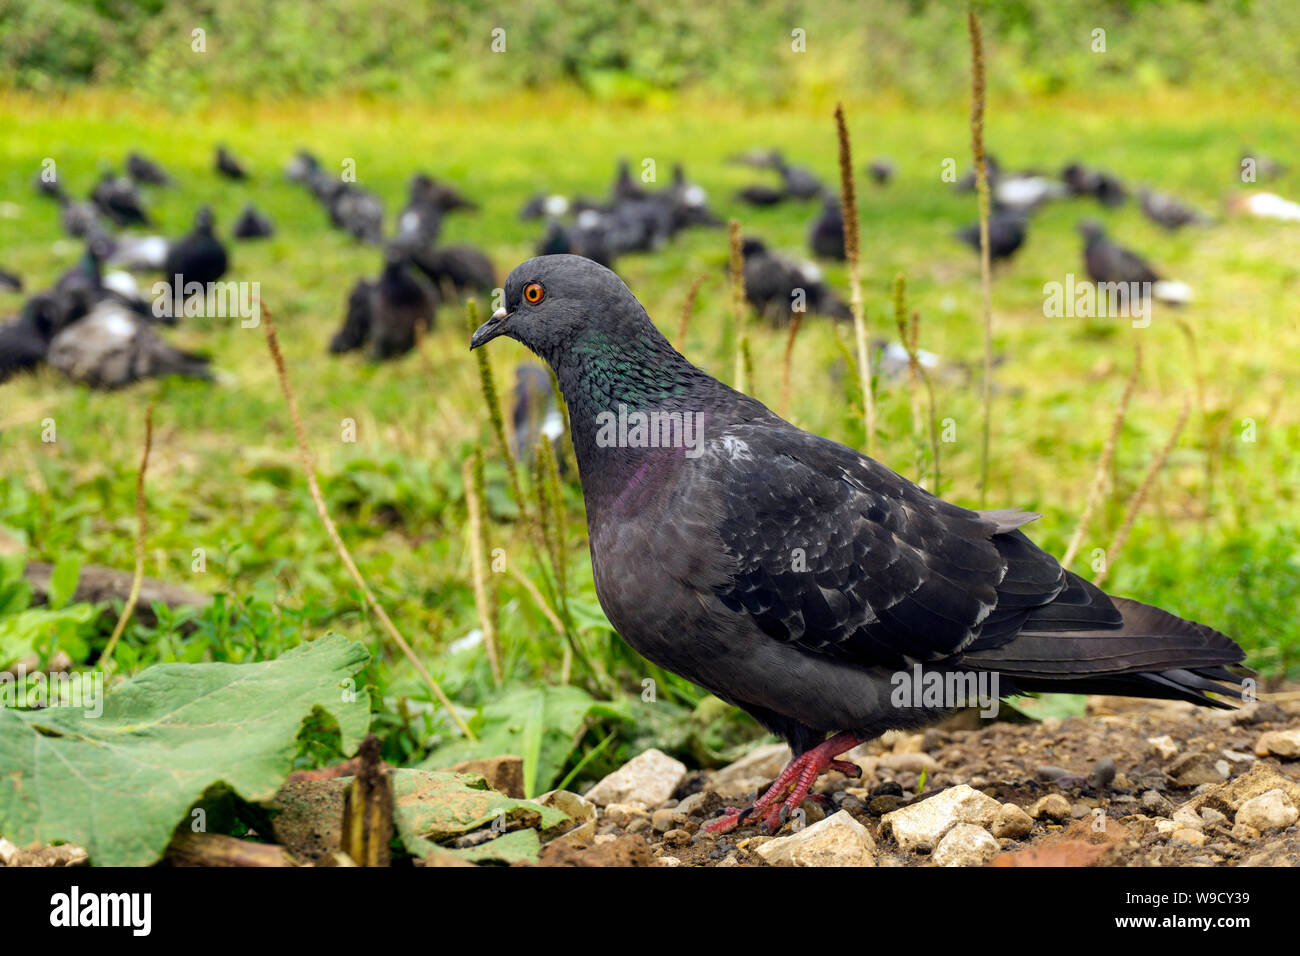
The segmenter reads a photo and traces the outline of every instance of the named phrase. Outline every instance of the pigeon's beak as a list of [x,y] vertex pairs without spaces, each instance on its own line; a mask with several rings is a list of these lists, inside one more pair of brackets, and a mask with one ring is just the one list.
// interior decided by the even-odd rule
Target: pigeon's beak
[[476,349],[504,333],[508,313],[503,307],[496,310],[491,317],[478,328],[471,337],[470,350]]

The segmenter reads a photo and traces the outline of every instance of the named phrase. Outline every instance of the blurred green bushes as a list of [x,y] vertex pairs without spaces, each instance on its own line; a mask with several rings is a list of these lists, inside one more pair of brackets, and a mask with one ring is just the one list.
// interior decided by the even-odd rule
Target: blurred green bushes
[[[213,96],[366,95],[474,102],[526,88],[573,87],[599,100],[642,101],[676,91],[723,93],[760,105],[813,96],[894,95],[920,103],[964,96],[969,78],[964,0],[842,0],[696,3],[685,0],[570,0],[490,5],[482,0],[438,3],[380,0],[0,0],[0,84],[22,89],[55,90],[89,84],[126,88],[163,101],[185,103]],[[1300,4],[1292,0],[987,0],[979,4],[993,61],[992,91],[1041,95],[1189,86],[1231,96],[1293,96],[1300,85]],[[804,30],[806,53],[793,52],[794,30]],[[504,29],[505,51],[493,52],[494,29]],[[1095,51],[1098,30],[1105,30],[1105,52]]]

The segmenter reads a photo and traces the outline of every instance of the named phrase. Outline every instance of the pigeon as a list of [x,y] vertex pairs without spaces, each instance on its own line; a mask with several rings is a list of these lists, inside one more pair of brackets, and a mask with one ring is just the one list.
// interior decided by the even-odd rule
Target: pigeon
[[100,302],[107,300],[141,315],[149,315],[149,307],[139,297],[133,281],[124,273],[116,273],[130,286],[114,288],[106,284],[103,265],[112,247],[113,238],[101,233],[89,237],[78,263],[59,277],[52,291],[62,312],[60,326],[78,321]]
[[1163,280],[1149,264],[1138,254],[1109,240],[1100,224],[1087,220],[1079,225],[1078,230],[1085,240],[1084,257],[1086,270],[1093,282],[1123,284],[1137,287],[1141,296],[1149,291],[1153,298],[1169,304],[1183,304],[1191,299],[1191,289],[1184,283],[1174,280]]
[[815,174],[805,168],[788,164],[781,153],[773,153],[774,167],[781,177],[785,195],[795,199],[802,200],[817,198],[823,194],[825,187]]
[[0,384],[22,372],[34,369],[44,361],[51,339],[64,323],[64,313],[55,294],[41,293],[30,298],[25,304],[19,318],[0,325]]
[[1127,193],[1122,183],[1115,177],[1107,173],[1089,169],[1080,163],[1072,162],[1062,170],[1061,177],[1069,194],[1075,196],[1091,197],[1109,207],[1117,207],[1123,205],[1127,198]]
[[632,176],[629,162],[625,159],[621,159],[618,164],[615,180],[611,188],[610,195],[611,204],[626,200],[639,200],[646,199],[649,194]]
[[1300,203],[1285,198],[1273,193],[1261,192],[1252,192],[1245,194],[1237,194],[1229,198],[1228,205],[1231,211],[1248,215],[1257,218],[1295,222],[1300,221]]
[[66,233],[75,238],[84,238],[93,232],[102,231],[102,227],[99,207],[95,202],[75,200],[64,194],[60,194],[58,198],[60,206],[60,223]]
[[833,294],[824,280],[820,269],[812,263],[795,261],[768,249],[764,242],[748,236],[742,242],[746,298],[762,317],[774,325],[783,326],[798,312],[812,312],[840,320],[851,320],[852,314],[848,305]]
[[538,255],[571,254],[582,256],[609,268],[613,267],[616,256],[610,245],[607,231],[602,224],[602,215],[590,209],[579,214],[575,223],[571,226],[555,220],[549,223],[546,232],[538,244],[536,250]]
[[325,202],[333,224],[351,234],[356,241],[379,245],[383,240],[384,208],[381,199],[358,185],[338,180],[329,180]]
[[425,275],[444,299],[453,299],[465,293],[483,292],[490,293],[496,286],[496,273],[491,260],[480,250],[468,244],[453,244],[430,249],[416,249],[409,253],[410,263]]
[[666,205],[670,221],[670,234],[674,235],[681,230],[697,226],[711,228],[723,226],[723,220],[708,207],[708,193],[703,187],[688,180],[682,164],[674,164],[672,181],[666,190],[651,197]]
[[433,203],[441,212],[447,213],[457,210],[477,211],[480,205],[466,197],[453,187],[422,173],[418,173],[411,179],[410,190],[412,199],[421,198]]
[[167,238],[160,236],[122,236],[107,237],[108,249],[104,264],[133,272],[145,272],[160,271],[165,268],[166,260],[171,244]]
[[46,358],[47,363],[74,381],[96,388],[115,389],[145,378],[159,378],[174,375],[210,380],[213,376],[207,358],[174,348],[165,342],[147,321],[117,302],[102,301],[85,317],[69,325],[52,338]]
[[360,281],[350,293],[347,312],[342,326],[331,342],[331,351],[337,353],[353,350],[365,343],[369,359],[377,361],[398,357],[412,350],[421,331],[426,332],[433,328],[437,294],[424,278],[410,274],[408,253],[399,243],[386,246],[384,268],[379,278],[373,282]]
[[518,212],[518,219],[525,221],[536,220],[544,218],[559,218],[565,216],[569,212],[571,204],[567,197],[562,195],[540,192],[533,195]]
[[754,206],[764,207],[777,205],[786,199],[786,195],[783,190],[763,185],[751,185],[740,190],[735,194],[738,201]]
[[1007,210],[1029,213],[1034,211],[1049,200],[1061,198],[1068,194],[1067,188],[1047,177],[1033,173],[1022,173],[999,177],[992,190],[992,196],[995,204]]
[[286,165],[284,172],[285,176],[289,181],[308,185],[312,185],[316,178],[324,174],[320,161],[315,155],[304,149],[299,149],[294,156]]
[[396,239],[411,248],[434,245],[440,234],[443,211],[434,193],[434,183],[429,177],[419,174],[410,183],[410,196],[407,204],[398,215],[396,226]]
[[[991,189],[994,187],[1001,174],[1001,165],[994,155],[986,153],[985,160],[986,175]],[[954,190],[959,193],[974,192],[977,187],[977,171],[973,168],[954,184]]]
[[164,273],[167,281],[181,285],[182,289],[192,283],[199,283],[205,286],[219,280],[226,272],[229,262],[228,255],[224,246],[214,233],[214,218],[210,207],[203,206],[195,213],[193,230],[175,242],[168,251],[164,265]]
[[[544,438],[557,446],[564,433],[563,417],[557,406],[550,376],[546,369],[534,363],[525,363],[516,367],[512,413],[513,435],[512,449],[516,460],[531,464],[538,443]],[[563,466],[564,458],[556,447],[558,462]]]
[[331,339],[329,349],[331,353],[339,354],[355,350],[364,345],[369,335],[372,297],[375,291],[375,282],[363,278],[358,281],[350,292],[343,324]]
[[827,191],[822,211],[811,227],[809,238],[809,245],[814,255],[838,261],[844,261],[846,257],[842,208],[839,196]]
[[125,164],[127,175],[138,184],[167,185],[171,183],[171,178],[165,170],[156,162],[137,152],[132,152],[127,156]]
[[884,157],[878,157],[868,164],[867,171],[870,178],[878,186],[888,185],[896,173],[897,168],[894,162]]
[[270,219],[258,210],[251,203],[246,205],[232,227],[231,233],[234,238],[246,240],[250,239],[269,238],[274,234],[274,226]]
[[1166,194],[1143,189],[1139,194],[1141,209],[1149,219],[1166,229],[1172,231],[1188,225],[1203,225],[1209,223],[1210,219],[1198,210]]
[[[989,242],[990,258],[993,263],[1010,259],[1023,244],[1026,238],[1027,224],[1025,215],[1021,212],[996,207],[989,217]],[[957,238],[980,253],[980,230],[978,220],[960,229],[956,234]]]
[[7,289],[14,292],[21,292],[23,289],[23,283],[22,278],[17,274],[0,268],[0,289]]
[[111,173],[105,173],[93,191],[91,199],[101,212],[118,226],[143,225],[150,225],[150,218],[145,209],[136,184],[129,178],[116,176]]
[[214,162],[214,167],[217,173],[227,178],[237,180],[246,180],[249,175],[244,165],[229,152],[225,146],[217,146]]
[[948,715],[959,701],[898,696],[898,676],[993,682],[998,697],[1027,692],[1101,693],[1174,699],[1228,708],[1208,693],[1241,698],[1232,670],[1245,656],[1231,637],[1139,601],[1110,595],[1063,567],[1020,529],[1037,515],[1015,510],[970,510],[944,501],[853,449],[794,427],[751,397],[729,388],[689,362],[659,332],[631,291],[613,273],[580,257],[560,256],[526,260],[507,277],[503,305],[470,337],[471,350],[504,335],[527,346],[555,370],[567,408],[585,503],[596,594],[613,628],[642,656],[744,710],[790,745],[795,759],[750,810],[727,809],[709,828],[718,833],[753,818],[772,831],[798,807],[821,772],[833,768],[856,776],[860,769],[836,757],[890,729],[915,729]]

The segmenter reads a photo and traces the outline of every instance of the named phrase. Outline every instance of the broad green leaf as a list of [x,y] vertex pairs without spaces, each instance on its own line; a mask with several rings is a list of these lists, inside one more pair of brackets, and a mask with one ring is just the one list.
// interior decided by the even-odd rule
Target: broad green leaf
[[1086,713],[1087,699],[1085,695],[1075,694],[1050,694],[1042,696],[1021,696],[1003,699],[1001,703],[1009,706],[1012,710],[1039,721],[1049,717],[1058,717],[1081,716]]
[[436,749],[419,767],[426,769],[447,768],[460,761],[510,753],[522,756],[525,794],[531,797],[543,792],[552,785],[572,752],[588,716],[596,713],[614,717],[613,711],[580,689],[572,686],[544,686],[528,688],[513,687],[485,705],[472,722],[478,741],[458,739]]
[[334,634],[288,651],[276,660],[247,664],[167,664],[150,668],[101,697],[102,709],[58,707],[35,711],[0,710],[0,833],[15,843],[66,841],[83,846],[98,865],[147,865],[159,857],[186,811],[212,785],[221,781],[248,801],[270,800],[291,768],[303,720],[318,708],[331,714],[339,724],[344,752],[352,752],[369,726],[368,693],[352,690],[352,677],[368,663],[366,648]]
[[537,863],[540,855],[541,844],[536,829],[521,829],[503,834],[503,835],[480,845],[461,849],[443,848],[443,852],[451,853],[476,863],[488,861],[508,864],[521,863]]
[[391,775],[394,797],[394,824],[409,852],[422,856],[432,847],[432,843],[473,830],[502,818],[507,822],[546,829],[565,821],[568,817],[559,810],[528,801],[509,797],[489,788],[481,775],[410,769],[397,769]]

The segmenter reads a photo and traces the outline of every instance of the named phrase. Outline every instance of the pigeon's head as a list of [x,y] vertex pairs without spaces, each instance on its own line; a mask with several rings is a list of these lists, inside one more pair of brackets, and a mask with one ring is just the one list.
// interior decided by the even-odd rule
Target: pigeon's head
[[513,338],[550,362],[572,346],[587,342],[631,339],[650,324],[638,301],[615,273],[585,257],[570,255],[544,255],[524,261],[512,271],[505,282],[503,305],[473,333],[469,348],[474,349],[502,335]]
[[194,227],[196,231],[203,233],[210,233],[215,225],[215,218],[212,209],[205,205],[198,208],[195,214],[194,221]]

